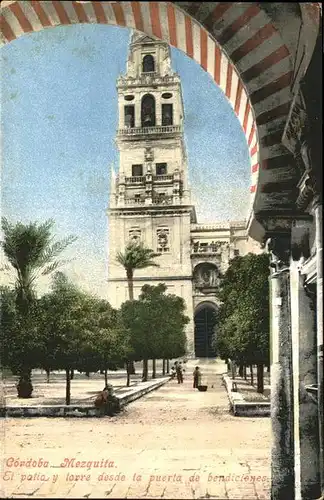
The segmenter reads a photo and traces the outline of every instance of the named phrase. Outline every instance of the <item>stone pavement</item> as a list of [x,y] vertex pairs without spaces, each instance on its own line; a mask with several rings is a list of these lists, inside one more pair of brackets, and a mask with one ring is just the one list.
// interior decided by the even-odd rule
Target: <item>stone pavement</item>
[[[2,442],[4,446],[4,472],[1,496],[9,498],[26,498],[32,496],[36,498],[137,498],[189,499],[208,498],[241,500],[269,498],[270,452],[270,418],[251,419],[234,417],[228,413],[228,401],[219,373],[223,370],[215,363],[205,365],[195,362],[187,367],[184,384],[178,385],[174,379],[156,391],[131,404],[118,416],[99,419],[49,419],[45,418],[2,419]],[[213,382],[205,394],[192,389],[192,370],[195,363],[201,366],[203,374],[208,374]],[[19,463],[29,458],[35,461],[35,467],[28,467]]]

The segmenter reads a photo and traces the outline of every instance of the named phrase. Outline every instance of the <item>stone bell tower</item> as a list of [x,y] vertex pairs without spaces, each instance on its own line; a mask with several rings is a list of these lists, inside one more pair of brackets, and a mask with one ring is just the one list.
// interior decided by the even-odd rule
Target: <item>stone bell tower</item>
[[[168,288],[168,292],[183,297],[186,303],[187,313],[191,320],[193,315],[192,294],[192,273],[190,255],[190,224],[196,221],[195,211],[192,205],[188,180],[188,167],[183,132],[184,113],[180,77],[172,71],[170,48],[165,42],[134,32],[131,37],[126,75],[118,77],[117,84],[119,121],[116,142],[120,154],[119,170],[116,176],[112,171],[109,211],[109,244],[108,299],[113,307],[118,307],[129,298],[125,271],[116,261],[116,253],[124,250],[128,241],[133,239],[142,241],[145,245],[161,255],[156,260],[160,267],[135,270],[134,276],[134,297],[138,296],[144,284],[156,285],[162,281]],[[188,348],[192,351],[193,333],[192,322],[187,326]]]

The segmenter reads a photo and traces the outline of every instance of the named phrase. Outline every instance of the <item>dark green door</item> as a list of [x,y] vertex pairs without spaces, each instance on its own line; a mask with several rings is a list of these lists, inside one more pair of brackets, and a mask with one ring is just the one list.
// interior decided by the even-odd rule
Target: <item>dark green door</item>
[[215,321],[215,314],[214,310],[210,306],[206,306],[199,311],[195,316],[195,357],[215,357],[216,353],[212,346],[212,338],[214,333]]

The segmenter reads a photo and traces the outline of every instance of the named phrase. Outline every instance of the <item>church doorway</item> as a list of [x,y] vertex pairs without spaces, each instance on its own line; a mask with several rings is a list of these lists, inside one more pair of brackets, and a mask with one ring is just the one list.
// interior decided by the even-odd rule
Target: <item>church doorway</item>
[[194,332],[195,346],[195,358],[201,358],[216,357],[216,352],[212,345],[212,341],[214,333],[216,322],[216,308],[214,304],[210,303],[202,303],[197,307],[194,318],[195,328]]

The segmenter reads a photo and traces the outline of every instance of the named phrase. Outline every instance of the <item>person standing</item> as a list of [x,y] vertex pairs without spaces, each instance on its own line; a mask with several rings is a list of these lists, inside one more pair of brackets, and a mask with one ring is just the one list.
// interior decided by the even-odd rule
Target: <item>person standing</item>
[[177,362],[175,362],[176,375],[177,377],[178,384],[183,383],[182,368],[181,363]]
[[200,366],[196,366],[194,371],[193,374],[193,388],[198,388],[199,385],[201,385],[201,373],[199,367]]
[[185,371],[184,366],[183,368],[182,362],[179,363],[180,369],[180,383],[183,383],[183,374]]

